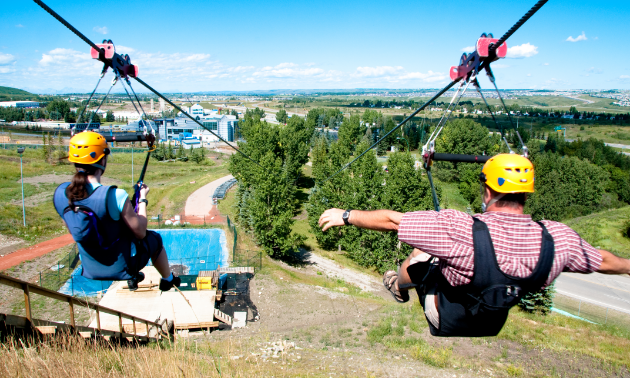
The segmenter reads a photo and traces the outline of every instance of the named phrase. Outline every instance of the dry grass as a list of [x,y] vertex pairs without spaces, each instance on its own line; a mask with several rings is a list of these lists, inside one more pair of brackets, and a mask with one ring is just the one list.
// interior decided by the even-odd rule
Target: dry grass
[[0,376],[5,377],[191,377],[252,377],[273,376],[277,377],[318,376],[306,372],[302,366],[296,365],[294,361],[299,361],[293,352],[286,353],[277,359],[265,362],[252,354],[260,346],[250,340],[242,341],[227,340],[219,342],[205,341],[190,339],[182,341],[123,346],[106,342],[86,341],[77,336],[64,335],[57,338],[38,343],[16,339],[11,339],[0,347]]

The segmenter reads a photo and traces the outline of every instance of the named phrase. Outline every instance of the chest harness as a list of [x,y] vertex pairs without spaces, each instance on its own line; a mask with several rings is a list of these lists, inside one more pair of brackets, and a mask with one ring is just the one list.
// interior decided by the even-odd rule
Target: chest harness
[[522,278],[511,276],[501,271],[497,261],[494,248],[487,225],[482,221],[473,217],[474,222],[472,227],[474,251],[474,273],[470,283],[462,286],[452,286],[443,275],[437,265],[431,265],[430,270],[425,279],[412,271],[413,264],[410,268],[410,275],[417,286],[424,286],[425,290],[419,290],[421,304],[425,306],[426,288],[436,285],[437,306],[440,318],[438,329],[429,320],[428,322],[432,336],[455,337],[477,337],[496,336],[505,324],[510,309],[517,304],[527,294],[541,288],[548,278],[554,260],[555,250],[553,238],[541,222],[537,222],[542,229],[542,237],[541,250],[537,264],[529,276]]
[[[116,186],[99,186],[86,198],[69,205],[65,189],[71,184],[67,182],[60,185],[55,191],[53,200],[56,211],[65,221],[71,234],[76,242],[83,268],[81,275],[89,279],[102,280],[128,280],[136,276],[139,270],[143,268],[148,260],[148,254],[138,253],[132,256],[131,245],[137,242],[126,225],[122,220],[113,220],[108,211],[107,200],[108,196],[113,196],[116,189]],[[137,251],[143,250],[137,247]]]

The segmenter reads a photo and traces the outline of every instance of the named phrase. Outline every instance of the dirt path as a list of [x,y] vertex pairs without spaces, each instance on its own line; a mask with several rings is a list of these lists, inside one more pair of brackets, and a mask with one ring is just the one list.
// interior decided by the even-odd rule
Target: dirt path
[[321,272],[330,278],[341,279],[360,288],[364,291],[371,292],[379,292],[384,289],[382,283],[376,278],[340,265],[334,261],[316,254],[307,251],[304,255],[304,260],[311,264],[313,268]]
[[[213,181],[197,190],[189,196],[186,202],[184,215],[189,216],[204,216],[210,214],[215,207],[212,202],[212,197],[215,191],[220,185],[234,177],[229,175]],[[215,215],[219,215],[217,211]]]
[[62,236],[49,240],[27,248],[21,249],[10,254],[0,258],[0,271],[8,269],[21,263],[41,256],[75,242],[70,234],[67,234]]

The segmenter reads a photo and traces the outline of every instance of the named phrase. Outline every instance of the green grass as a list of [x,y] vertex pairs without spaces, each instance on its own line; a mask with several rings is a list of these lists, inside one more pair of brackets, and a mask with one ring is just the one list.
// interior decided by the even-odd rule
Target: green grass
[[[65,228],[51,201],[47,200],[36,206],[26,208],[27,227],[23,227],[22,222],[20,171],[19,155],[13,150],[0,150],[0,162],[2,166],[0,173],[0,233],[18,237],[30,242],[36,242],[65,233]],[[198,165],[192,162],[169,162],[163,163],[151,159],[144,180],[150,188],[148,214],[152,215],[163,214],[168,216],[178,214],[184,209],[186,198],[193,192],[205,184],[228,174],[226,165],[220,161],[208,159],[205,164]],[[131,153],[114,152],[110,157],[104,177],[120,180],[118,187],[128,192],[130,199],[133,194],[132,183],[137,180],[146,156],[145,150],[139,149],[133,156],[134,171],[132,177],[131,162]],[[75,167],[69,164],[51,165],[42,161],[42,149],[27,149],[24,154],[24,178],[50,174],[72,175]],[[24,189],[26,198],[41,193],[53,193],[56,184],[26,184]],[[10,203],[17,200],[20,205]],[[210,154],[214,158],[218,154]]]
[[630,206],[622,208],[604,211],[586,216],[572,219],[564,222],[570,227],[580,234],[580,236],[596,248],[605,249],[625,258],[630,258],[630,240],[622,234],[622,230],[627,227],[627,223],[630,218]]

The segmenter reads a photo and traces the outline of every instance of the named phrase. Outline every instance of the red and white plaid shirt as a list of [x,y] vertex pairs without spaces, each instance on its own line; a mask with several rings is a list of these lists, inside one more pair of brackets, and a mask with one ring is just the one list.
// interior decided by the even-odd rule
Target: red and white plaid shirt
[[[410,212],[405,214],[399,226],[398,235],[399,240],[434,256],[439,258],[441,271],[451,285],[456,286],[468,284],[473,276],[474,254],[472,230],[473,220],[470,215],[456,210],[444,210],[439,212],[431,211]],[[487,212],[475,216],[487,224],[491,237],[500,269],[506,274],[521,278],[529,276],[535,267],[541,250],[542,229],[529,215],[498,212]],[[562,223],[544,220],[543,223],[553,238],[555,247],[554,261],[546,285],[550,284],[562,271],[590,273],[598,270],[602,262],[601,254],[570,228]]]

